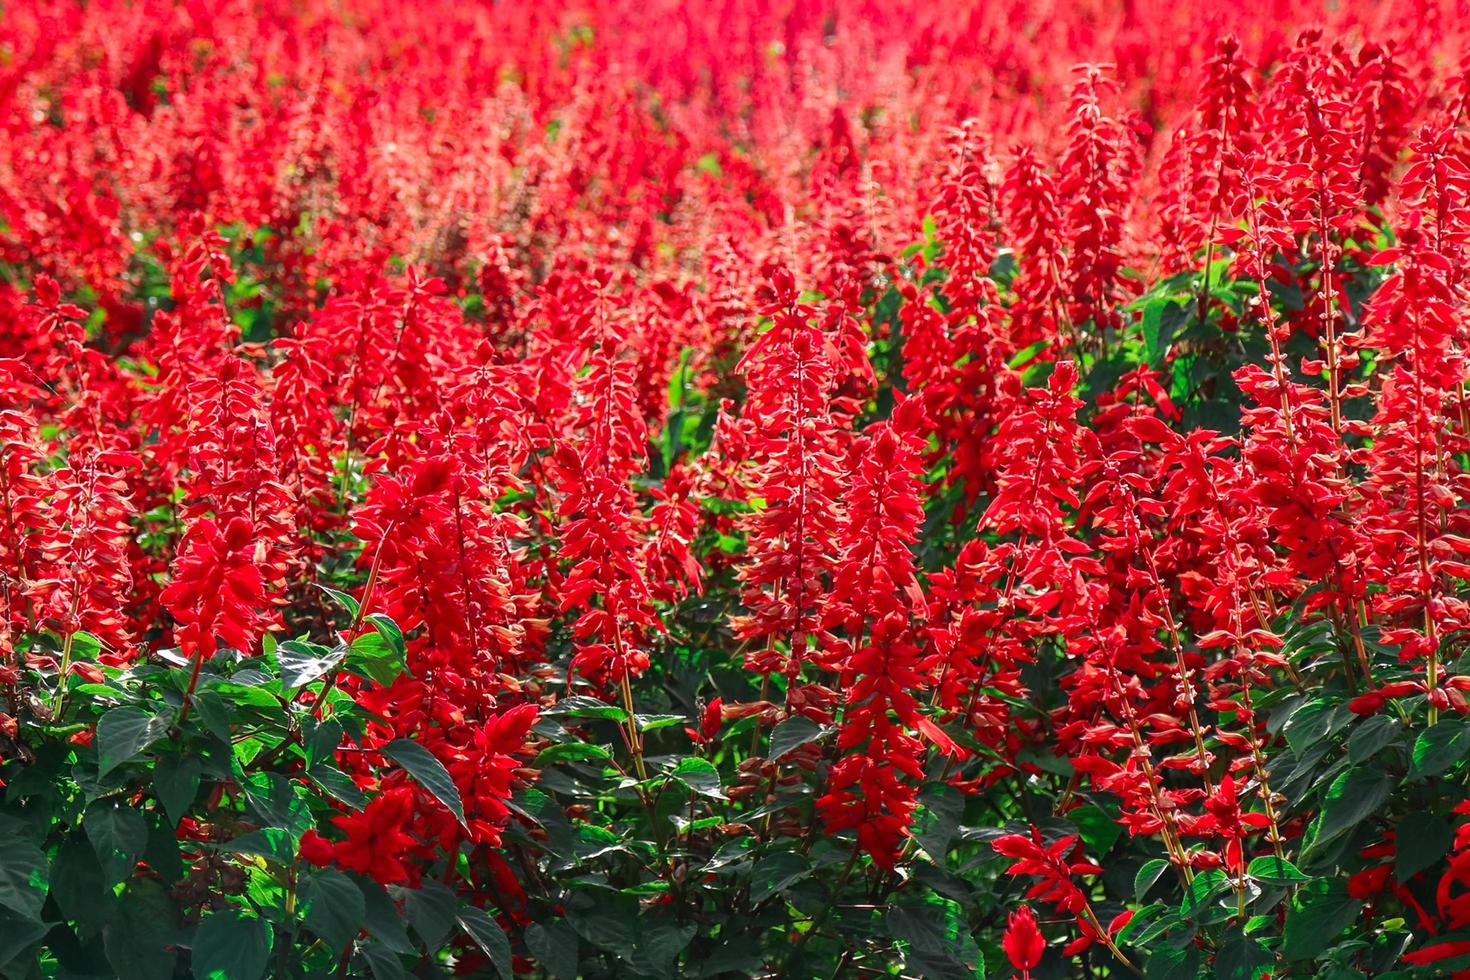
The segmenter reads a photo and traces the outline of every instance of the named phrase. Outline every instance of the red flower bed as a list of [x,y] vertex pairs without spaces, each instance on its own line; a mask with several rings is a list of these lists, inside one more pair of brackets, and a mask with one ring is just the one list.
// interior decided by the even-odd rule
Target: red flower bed
[[931,977],[1470,977],[1470,305],[1470,13],[1451,2],[1222,7],[1129,3],[450,4],[30,0],[0,14],[0,969],[13,977]]

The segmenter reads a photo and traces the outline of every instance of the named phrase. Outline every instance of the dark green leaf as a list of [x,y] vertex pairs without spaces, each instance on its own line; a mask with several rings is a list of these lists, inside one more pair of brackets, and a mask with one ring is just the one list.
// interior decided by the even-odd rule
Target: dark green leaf
[[1339,775],[1324,794],[1320,822],[1312,847],[1317,848],[1353,829],[1360,823],[1380,810],[1391,792],[1392,784],[1389,776],[1380,770],[1368,767],[1355,767]]
[[1108,853],[1121,835],[1124,830],[1114,817],[1096,805],[1085,805],[1070,811],[1067,815],[1077,827],[1090,855],[1100,857]]
[[823,729],[815,723],[802,716],[794,716],[778,724],[772,731],[770,738],[769,757],[770,761],[778,761],[797,749],[822,737]]
[[1334,943],[1338,937],[1358,916],[1361,904],[1349,896],[1345,878],[1316,879],[1300,888],[1287,913],[1281,954],[1288,960],[1313,959]]
[[956,902],[930,895],[925,901],[891,905],[886,916],[886,923],[890,936],[905,944],[906,972],[919,976],[984,976],[983,960],[966,924],[962,911]]
[[1169,861],[1156,858],[1146,861],[1135,875],[1134,890],[1135,899],[1140,902],[1153,886],[1169,867]]
[[1203,958],[1201,951],[1191,944],[1181,947],[1171,947],[1166,945],[1150,953],[1144,964],[1144,980],[1198,980]]
[[233,853],[262,857],[278,865],[287,866],[292,864],[296,854],[290,834],[282,828],[264,827],[240,836],[224,845],[223,849]]
[[[490,960],[497,974],[504,980],[514,980],[510,944],[503,930],[487,913],[478,908],[466,906],[460,909],[457,921]],[[575,935],[571,939],[575,950]]]
[[715,766],[706,760],[696,757],[681,758],[668,774],[698,794],[718,798],[724,798],[725,794],[721,784],[721,777]]
[[356,617],[359,610],[359,605],[356,599],[348,593],[322,585],[316,586],[344,608],[350,616]]
[[404,889],[400,892],[408,921],[428,949],[438,948],[453,928],[458,902],[454,892],[437,880],[426,878],[419,889]]
[[371,879],[360,875],[352,875],[352,880],[356,882],[364,897],[365,907],[363,926],[386,947],[396,953],[409,953],[414,951],[398,909],[382,885]]
[[95,739],[99,760],[99,778],[104,777],[114,769],[134,758],[168,730],[170,720],[162,714],[152,714],[138,707],[129,705],[111,709],[98,720]]
[[[108,903],[112,897],[95,850],[83,836],[75,833],[68,835],[61,843],[51,871],[50,894],[65,917],[76,921],[84,938],[95,935],[105,922]],[[8,848],[0,853],[0,863],[4,863]]]
[[1426,776],[1435,775],[1462,762],[1470,752],[1470,726],[1462,719],[1453,716],[1420,733],[1416,739],[1412,750],[1410,776]]
[[232,910],[212,912],[202,920],[195,934],[192,946],[191,971],[196,980],[258,980],[264,974],[273,943],[272,928],[260,918]]
[[39,847],[15,833],[0,834],[0,906],[10,910],[26,920],[40,921],[42,908],[48,891],[48,861]]
[[1197,916],[1202,908],[1214,898],[1230,888],[1229,879],[1223,871],[1217,868],[1212,868],[1196,874],[1190,883],[1180,908],[1180,914],[1186,916]]
[[1425,809],[1409,812],[1400,823],[1394,836],[1396,856],[1395,876],[1402,883],[1407,883],[1413,875],[1439,862],[1449,850],[1455,834],[1448,822]]
[[938,865],[943,865],[949,848],[957,833],[964,812],[965,798],[951,786],[941,783],[926,787],[919,799],[923,806],[915,823],[914,836],[920,846]]
[[563,715],[573,718],[592,718],[617,721],[624,721],[628,716],[623,709],[595,698],[580,695],[562,699],[545,712],[549,715],[558,716]]
[[1247,872],[1249,876],[1259,881],[1274,885],[1289,885],[1311,880],[1311,877],[1302,872],[1288,860],[1271,855],[1257,858],[1250,862]]
[[1397,738],[1402,730],[1402,725],[1398,720],[1387,715],[1375,715],[1364,720],[1356,726],[1349,739],[1348,746],[1349,760],[1354,763],[1361,763],[1371,758]]
[[113,911],[103,930],[104,949],[108,960],[119,980],[172,980],[178,955],[171,947],[177,940],[178,913],[164,888],[155,881],[134,879],[113,904]]
[[576,980],[579,973],[579,936],[566,922],[557,921],[548,923],[537,923],[528,927],[525,933],[525,940],[532,955],[554,980]]
[[306,774],[312,782],[335,799],[354,809],[360,809],[366,804],[366,798],[353,780],[345,773],[330,764],[319,764],[308,769]]
[[301,880],[298,894],[304,913],[306,926],[340,954],[362,928],[366,911],[366,904],[362,892],[352,880],[340,872],[329,868],[306,874]]
[[751,885],[751,902],[759,903],[809,876],[813,870],[809,857],[790,851],[777,851],[761,858],[755,864]]
[[381,749],[382,753],[399,764],[454,815],[461,825],[465,827],[465,816],[459,791],[443,764],[427,749],[418,743],[401,737],[389,743]]
[[[4,966],[48,934],[52,928],[49,924],[19,915],[6,909],[0,909],[0,967]],[[8,976],[18,975],[7,971]]]
[[298,783],[277,772],[251,774],[240,780],[250,807],[266,825],[283,829],[296,837],[312,827],[314,820],[305,800],[306,790]]
[[540,768],[565,762],[590,761],[609,761],[614,757],[605,747],[593,743],[575,742],[566,742],[549,746],[538,753],[533,763],[535,767]]
[[688,946],[697,928],[692,924],[680,926],[669,923],[662,923],[645,928],[633,961],[641,973],[645,971],[659,977],[673,977],[673,969],[678,958]]
[[1215,960],[1215,980],[1260,980],[1261,976],[1274,966],[1275,958],[1260,942],[1242,934],[1237,933],[1227,937],[1220,945]]
[[410,974],[404,970],[399,954],[381,942],[371,942],[360,947],[359,952],[362,958],[367,964],[374,980],[411,980]]
[[180,756],[171,754],[159,756],[154,765],[153,774],[154,794],[175,826],[187,814],[197,795],[200,786],[202,766],[198,758],[192,755]]
[[142,813],[114,798],[97,801],[87,808],[82,820],[82,827],[95,850],[107,881],[110,885],[119,883],[131,876],[134,866],[146,846],[148,835],[147,825]]
[[638,921],[638,900],[632,896],[589,888],[583,888],[573,892],[566,904],[567,919],[580,936],[596,948],[611,951],[625,957],[632,956],[639,938]]

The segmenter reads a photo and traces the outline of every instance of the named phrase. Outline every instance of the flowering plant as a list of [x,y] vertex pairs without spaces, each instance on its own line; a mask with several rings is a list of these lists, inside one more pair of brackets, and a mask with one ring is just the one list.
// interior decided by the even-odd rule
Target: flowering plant
[[536,977],[1392,977],[1470,976],[1470,315],[1470,87],[1463,10],[1411,2],[1206,10],[1167,4],[737,3],[717,16],[670,1],[513,5],[29,0],[0,19],[0,819],[0,975],[17,978]]

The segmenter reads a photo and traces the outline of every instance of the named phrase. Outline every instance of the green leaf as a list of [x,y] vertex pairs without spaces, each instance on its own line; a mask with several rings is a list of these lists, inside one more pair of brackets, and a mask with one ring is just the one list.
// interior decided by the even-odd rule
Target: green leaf
[[362,959],[367,963],[374,980],[411,980],[410,975],[404,970],[399,953],[390,948],[382,942],[371,942],[361,946],[358,951]]
[[88,807],[82,819],[82,827],[95,850],[108,883],[115,885],[131,877],[135,864],[146,846],[148,835],[147,825],[141,812],[115,798],[97,800]]
[[922,806],[914,825],[913,834],[916,841],[938,866],[943,866],[951,844],[957,834],[964,813],[965,801],[963,795],[953,787],[943,783],[927,786],[919,798]]
[[403,657],[396,655],[392,647],[379,631],[364,632],[354,639],[344,661],[346,667],[384,687],[391,685],[406,669],[406,663]]
[[258,980],[264,974],[273,944],[273,932],[269,924],[257,917],[232,910],[213,912],[202,920],[196,932],[192,946],[191,970],[196,980]]
[[1179,926],[1180,920],[1171,913],[1167,905],[1155,902],[1143,906],[1134,910],[1134,914],[1129,920],[1116,934],[1114,938],[1121,946],[1142,946],[1147,942],[1147,938],[1139,938],[1156,936],[1171,928]]
[[983,959],[970,933],[960,906],[954,901],[931,895],[922,901],[891,905],[886,916],[886,923],[890,936],[905,944],[905,973],[917,976],[984,977]]
[[1361,905],[1348,894],[1345,878],[1316,879],[1300,888],[1287,913],[1281,954],[1288,960],[1313,959],[1334,943],[1343,930],[1357,919]]
[[172,884],[181,881],[185,874],[183,858],[175,826],[158,807],[144,813],[148,834],[142,858],[150,871],[166,882]]
[[537,769],[565,762],[588,761],[610,761],[613,757],[610,751],[601,745],[582,742],[568,742],[549,746],[538,753],[533,764]]
[[195,708],[194,714],[210,733],[223,743],[228,744],[231,738],[232,725],[229,711],[221,697],[213,691],[203,690],[196,693],[193,700]]
[[356,617],[359,610],[359,605],[356,599],[348,593],[318,584],[317,587],[344,608],[351,617]]
[[1355,767],[1339,775],[1324,794],[1319,827],[1311,847],[1318,848],[1354,828],[1360,823],[1379,811],[1391,793],[1392,785],[1390,777],[1380,770],[1368,767]]
[[173,980],[177,953],[171,948],[178,940],[177,929],[178,913],[166,890],[155,880],[135,879],[128,884],[112,905],[112,913],[103,929],[103,945],[109,963],[119,980]]
[[688,720],[684,716],[668,714],[637,714],[634,721],[639,732],[648,732],[686,724]]
[[1397,828],[1394,838],[1396,853],[1396,864],[1395,875],[1399,882],[1406,883],[1417,873],[1439,862],[1449,850],[1455,834],[1448,822],[1426,810],[1416,810],[1406,815]]
[[1371,758],[1397,738],[1402,730],[1402,724],[1396,719],[1387,715],[1376,715],[1362,721],[1353,731],[1348,741],[1348,753],[1349,761],[1356,764]]
[[413,953],[413,947],[398,910],[384,887],[372,879],[355,874],[350,877],[358,886],[364,898],[365,908],[362,924],[383,946],[395,953]]
[[1242,934],[1237,933],[1227,937],[1220,945],[1215,960],[1215,980],[1257,980],[1275,964],[1275,957],[1258,941]]
[[[91,938],[100,931],[105,921],[109,902],[113,897],[94,849],[82,834],[71,833],[61,843],[50,872],[50,894],[65,917],[76,921],[81,938]],[[8,844],[0,844],[0,866],[10,856]],[[5,875],[0,871],[0,889],[4,888]]]
[[721,777],[716,767],[705,759],[694,757],[687,757],[679,760],[675,766],[667,774],[682,783],[690,789],[699,794],[716,798],[726,798],[721,783]]
[[344,730],[340,723],[331,719],[317,723],[309,714],[304,721],[303,728],[306,763],[309,769],[324,763],[336,765],[336,752],[344,739]]
[[301,879],[298,896],[304,911],[306,927],[340,954],[363,927],[366,909],[363,893],[350,878],[338,871],[328,868],[307,874]]
[[454,926],[457,902],[454,892],[437,880],[426,878],[419,889],[403,889],[398,893],[402,899],[408,921],[428,949],[438,948]]
[[1470,727],[1463,719],[1451,718],[1440,722],[1419,734],[1412,749],[1410,775],[1415,777],[1435,775],[1462,762],[1470,752]]
[[778,761],[802,746],[819,739],[823,733],[823,729],[811,720],[801,716],[795,716],[780,723],[773,729],[770,737],[769,756],[770,761]]
[[201,763],[195,755],[181,756],[169,754],[158,756],[153,769],[153,780],[154,794],[175,826],[186,816],[198,793],[201,781]]
[[1096,805],[1084,805],[1066,814],[1077,827],[1090,855],[1100,857],[1108,853],[1121,835],[1123,830],[1114,817]]
[[40,921],[42,908],[48,892],[48,863],[45,855],[38,846],[16,833],[8,832],[0,836],[0,905],[28,920]]
[[[0,909],[0,966],[4,966],[30,948],[39,940],[46,936],[53,929],[50,924],[18,915],[6,909]],[[29,959],[34,959],[36,950],[32,949]],[[7,971],[7,976],[24,975]],[[19,964],[11,964],[12,968]]]
[[277,653],[277,661],[280,669],[281,681],[286,690],[292,690],[309,684],[325,676],[342,662],[348,651],[344,645],[331,649],[316,644],[290,640],[280,644]]
[[400,663],[406,659],[406,647],[403,635],[396,623],[389,617],[381,613],[373,613],[365,617],[365,621],[371,624],[383,638],[388,647]]
[[1171,300],[1165,296],[1152,296],[1145,305],[1140,326],[1145,356],[1149,364],[1157,368],[1162,364],[1164,352],[1160,345],[1160,323],[1163,311]]
[[696,926],[691,923],[680,927],[671,923],[658,923],[645,928],[637,948],[634,962],[640,973],[646,972],[658,977],[674,976],[673,969],[678,958],[688,946],[696,931]]
[[305,787],[277,772],[251,773],[239,780],[250,808],[265,825],[282,829],[297,837],[315,824],[306,800],[307,792]]
[[168,730],[170,719],[161,714],[152,714],[136,706],[122,706],[109,711],[100,718],[97,725],[95,740],[99,758],[99,780],[117,767],[133,759]]
[[1196,946],[1189,944],[1182,947],[1172,947],[1165,945],[1150,954],[1144,964],[1144,980],[1197,980],[1202,966],[1202,953]]
[[240,836],[222,846],[222,849],[232,853],[261,857],[283,867],[292,865],[295,855],[295,850],[291,836],[286,830],[276,827],[264,827]]
[[777,851],[763,857],[756,862],[752,875],[751,888],[751,903],[759,903],[810,876],[813,870],[810,860],[804,856],[792,851]]
[[330,764],[319,764],[308,769],[305,774],[312,782],[335,799],[356,810],[360,809],[366,804],[366,798],[353,780],[345,773]]
[[574,891],[566,903],[566,917],[580,936],[597,949],[608,950],[625,957],[632,957],[638,941],[638,900],[632,896],[588,887]]
[[443,764],[427,749],[418,743],[401,737],[389,743],[381,749],[382,753],[396,762],[437,799],[450,810],[462,826],[467,827],[460,793]]
[[1353,715],[1339,705],[1323,700],[1314,700],[1303,705],[1295,711],[1285,725],[1284,733],[1291,750],[1300,755],[1317,742],[1329,736],[1353,719]]
[[1217,868],[1211,868],[1196,874],[1190,883],[1180,908],[1180,914],[1186,916],[1197,915],[1201,908],[1230,887],[1230,882],[1225,872]]
[[556,717],[563,715],[573,718],[592,718],[617,721],[625,721],[628,715],[622,708],[591,697],[579,695],[560,700],[544,713]]
[[1142,902],[1144,897],[1153,886],[1169,867],[1169,861],[1157,858],[1146,861],[1135,875],[1134,892],[1136,901]]
[[579,973],[579,938],[575,930],[562,920],[553,922],[532,924],[525,932],[525,941],[532,955],[554,980],[576,980]]
[[1310,876],[1303,873],[1290,861],[1273,855],[1254,858],[1248,865],[1247,873],[1252,878],[1265,883],[1275,885],[1289,885],[1312,880]]
[[[475,942],[490,960],[497,974],[504,980],[514,980],[511,951],[508,938],[499,925],[483,910],[468,905],[460,909],[457,920],[461,927]],[[575,950],[575,935],[571,939]]]

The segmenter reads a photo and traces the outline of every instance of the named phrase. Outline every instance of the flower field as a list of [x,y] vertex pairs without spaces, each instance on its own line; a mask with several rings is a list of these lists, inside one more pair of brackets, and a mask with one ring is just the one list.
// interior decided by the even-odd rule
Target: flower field
[[5,980],[361,978],[958,978],[1220,980],[1470,977],[1470,4],[1462,0],[1187,5],[1155,0],[726,0],[722,1],[12,0],[0,9],[0,971]]

